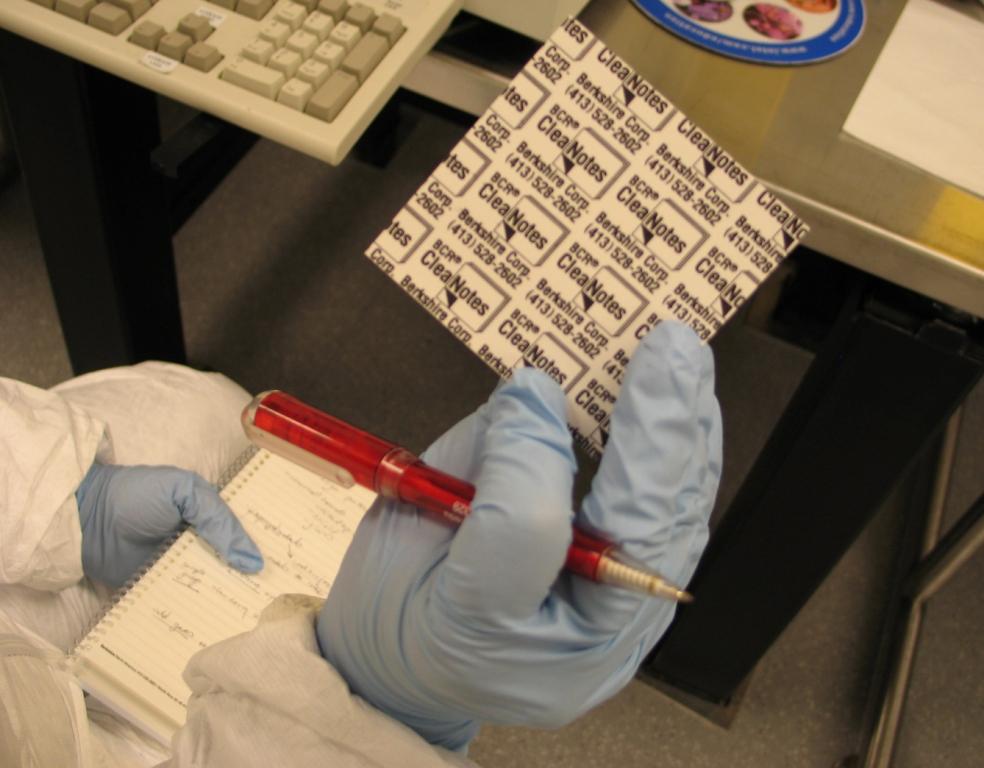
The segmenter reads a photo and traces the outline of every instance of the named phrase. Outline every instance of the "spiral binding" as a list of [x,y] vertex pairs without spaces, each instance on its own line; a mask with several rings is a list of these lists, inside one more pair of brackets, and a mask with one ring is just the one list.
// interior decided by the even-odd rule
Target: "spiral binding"
[[[193,543],[193,535],[183,536],[189,526],[184,526],[163,542],[158,550],[113,595],[101,611],[85,628],[69,656],[71,662],[75,662],[101,639],[106,630],[114,627],[117,616],[131,603],[147,590],[152,581],[144,578],[165,556],[169,559],[182,552]],[[222,491],[223,498],[227,500],[235,495],[241,488],[243,484],[269,457],[269,453],[250,446],[239,455],[224,471],[216,484]],[[240,477],[243,470],[257,453],[261,454],[256,466]]]

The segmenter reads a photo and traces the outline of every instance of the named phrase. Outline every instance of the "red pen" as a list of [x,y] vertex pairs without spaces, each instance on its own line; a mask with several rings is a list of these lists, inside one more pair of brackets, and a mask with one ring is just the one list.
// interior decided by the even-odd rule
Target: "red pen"
[[[429,466],[408,450],[352,426],[280,391],[270,391],[259,395],[243,410],[242,421],[245,432],[252,442],[344,487],[358,484],[387,498],[403,501],[425,510],[451,526],[458,526],[469,513],[475,490],[473,485]],[[693,596],[654,573],[626,561],[612,544],[575,528],[565,563],[566,570],[588,579],[680,602],[691,602]]]

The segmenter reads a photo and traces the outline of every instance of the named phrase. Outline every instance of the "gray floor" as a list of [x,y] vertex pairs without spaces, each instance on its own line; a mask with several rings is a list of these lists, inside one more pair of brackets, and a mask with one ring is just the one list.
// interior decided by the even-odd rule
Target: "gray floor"
[[[278,386],[418,450],[486,398],[495,377],[363,257],[361,251],[465,130],[459,123],[411,109],[406,143],[385,172],[351,160],[334,169],[267,142],[260,142],[174,239],[190,361],[227,373],[253,392]],[[471,754],[484,767],[525,765],[548,766],[830,766],[856,749],[897,527],[894,504],[887,505],[760,664],[729,730],[709,723],[642,682],[633,682],[620,695],[572,725],[552,733],[494,726],[484,729]],[[984,579],[984,555],[978,554],[930,605],[896,766],[966,768],[982,765],[984,697],[984,606],[977,589]],[[17,181],[0,194],[0,374],[48,387],[72,375],[24,191]],[[725,330],[714,343],[726,433],[726,466],[718,508],[731,497],[810,360],[805,352],[739,324]],[[984,489],[984,386],[978,386],[967,405],[948,506],[950,520]]]

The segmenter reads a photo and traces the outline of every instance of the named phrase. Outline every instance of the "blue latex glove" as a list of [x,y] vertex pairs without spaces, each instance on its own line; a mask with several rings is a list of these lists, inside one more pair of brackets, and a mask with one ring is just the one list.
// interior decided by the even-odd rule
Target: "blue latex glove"
[[[353,691],[434,743],[451,749],[465,748],[483,722],[553,727],[569,722],[622,689],[672,620],[675,603],[593,583],[561,571],[571,536],[571,490],[575,466],[561,388],[541,372],[525,368],[494,392],[488,403],[443,436],[423,456],[428,463],[477,484],[471,514],[456,533],[405,505],[378,501],[361,523],[316,626],[321,652],[348,681]],[[706,541],[708,519],[718,485],[721,463],[721,420],[713,389],[713,357],[688,328],[663,322],[638,346],[613,413],[610,438],[590,493],[576,517],[577,524],[619,543],[623,550],[677,584],[687,584]]]
[[82,531],[82,566],[87,576],[115,587],[121,586],[156,552],[162,543],[186,522],[232,566],[246,573],[258,572],[264,564],[260,552],[213,486],[195,473],[173,467],[113,466],[96,463],[92,466],[76,492]]

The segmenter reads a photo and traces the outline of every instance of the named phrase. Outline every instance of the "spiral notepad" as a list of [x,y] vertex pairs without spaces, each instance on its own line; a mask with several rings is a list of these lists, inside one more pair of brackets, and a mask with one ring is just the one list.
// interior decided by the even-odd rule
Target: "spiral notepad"
[[184,721],[189,690],[181,676],[188,661],[196,651],[254,627],[262,609],[278,595],[290,592],[326,596],[359,521],[376,495],[359,487],[344,489],[264,450],[239,461],[221,494],[264,554],[265,568],[257,575],[245,575],[229,567],[189,528],[172,542],[156,560],[121,592],[113,605],[84,637],[72,653],[73,667],[85,690],[166,745]]

